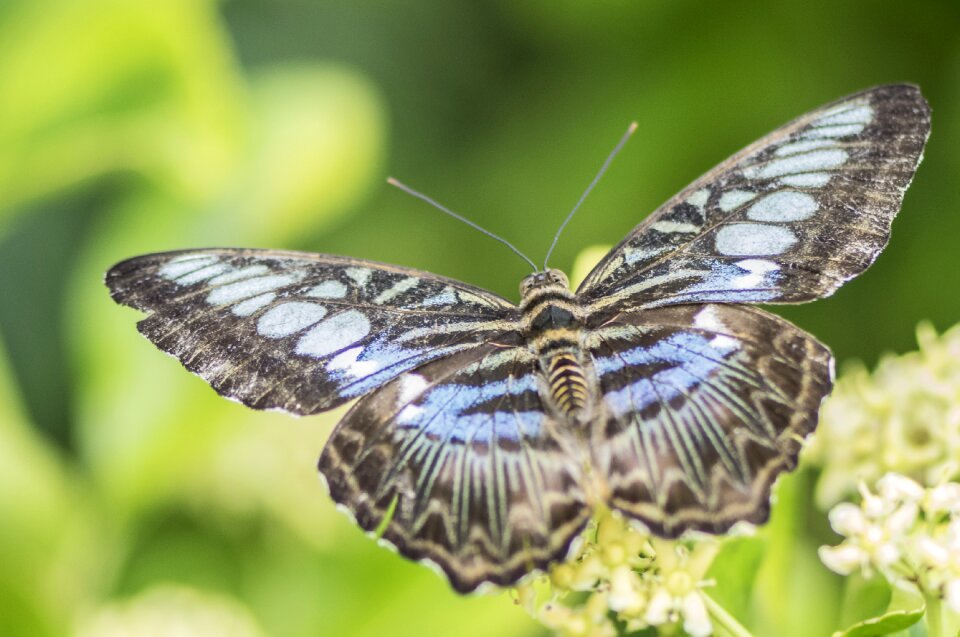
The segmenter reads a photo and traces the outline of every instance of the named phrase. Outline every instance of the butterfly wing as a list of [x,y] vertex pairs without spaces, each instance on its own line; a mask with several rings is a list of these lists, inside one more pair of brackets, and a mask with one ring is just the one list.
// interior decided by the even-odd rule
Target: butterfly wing
[[442,569],[458,592],[470,592],[484,582],[511,585],[526,573],[562,558],[590,516],[582,480],[582,442],[576,448],[545,410],[539,386],[543,379],[535,373],[536,359],[526,348],[496,342],[467,350],[406,373],[356,404],[335,428],[318,464],[334,500],[346,508],[367,532],[382,528],[383,538],[410,559],[431,561]]
[[577,292],[596,308],[652,307],[693,302],[738,302],[799,303],[827,296],[871,265],[888,240],[890,226],[920,160],[930,127],[929,106],[914,85],[888,85],[861,92],[802,116],[750,146],[707,173],[644,220],[594,268]]
[[508,338],[515,328],[518,312],[512,303],[484,290],[424,272],[336,256],[266,250],[208,249],[146,255],[121,262],[108,272],[105,280],[115,300],[150,314],[138,323],[138,329],[161,349],[177,357],[188,369],[206,379],[219,393],[256,409],[274,408],[301,415],[319,413],[363,394],[424,363],[477,345],[495,336]]
[[784,320],[756,308],[721,304],[691,305],[619,313],[588,336],[606,414],[595,425],[592,441],[594,467],[608,479],[609,505],[647,523],[656,533],[673,537],[689,529],[719,533],[741,520],[764,522],[768,514],[771,484],[780,472],[794,468],[803,438],[813,430],[819,407],[832,385],[832,359],[827,348]]

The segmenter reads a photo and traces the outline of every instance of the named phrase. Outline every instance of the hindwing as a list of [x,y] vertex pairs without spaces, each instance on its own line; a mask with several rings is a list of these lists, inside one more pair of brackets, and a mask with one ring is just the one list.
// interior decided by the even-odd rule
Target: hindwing
[[695,302],[799,303],[827,296],[871,265],[887,242],[892,221],[921,158],[930,127],[929,106],[914,85],[888,85],[861,92],[801,116],[720,164],[651,214],[598,264],[577,291],[594,308],[649,307]]
[[356,259],[307,253],[238,249],[207,249],[140,256],[117,264],[107,273],[106,282],[115,300],[150,314],[137,324],[140,331],[163,350],[177,357],[188,369],[207,380],[219,393],[257,409],[275,408],[302,415],[324,411],[366,393],[410,369],[515,330],[518,313],[513,304],[489,292],[429,273]]
[[673,537],[689,529],[719,533],[741,520],[758,523],[766,520],[771,486],[778,473],[794,468],[803,438],[814,430],[821,401],[829,394],[832,382],[832,359],[826,347],[786,321],[756,308],[731,305],[708,304],[678,306],[618,314],[590,333],[589,342],[605,413],[595,424],[591,443],[595,467],[608,481],[609,506],[641,520],[659,534]]
[[550,416],[542,397],[535,359],[525,348],[501,343],[481,345],[403,374],[357,404],[338,424],[322,454],[320,466],[334,500],[347,508],[366,531],[373,531],[383,524],[383,538],[409,558],[431,561],[442,569],[458,592],[472,591],[483,582],[511,585],[525,574],[563,558],[573,538],[587,522],[592,512],[586,504],[581,442],[572,440],[570,429]]

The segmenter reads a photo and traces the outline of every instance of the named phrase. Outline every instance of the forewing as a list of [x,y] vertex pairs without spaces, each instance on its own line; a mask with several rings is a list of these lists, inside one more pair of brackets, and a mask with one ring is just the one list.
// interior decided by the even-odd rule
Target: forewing
[[571,449],[553,419],[545,413],[533,356],[524,348],[502,348],[484,345],[404,374],[354,406],[334,430],[318,464],[334,499],[352,513],[362,528],[371,532],[383,525],[383,538],[409,558],[438,564],[458,591],[467,593],[485,582],[501,585],[511,585],[524,575],[564,556],[572,540],[588,521],[591,512],[586,506],[579,454]]
[[737,302],[800,303],[827,296],[871,265],[887,242],[891,224],[922,155],[930,124],[928,104],[914,85],[890,85],[861,92],[800,117],[747,148],[707,173],[648,217],[603,259],[580,286],[580,294],[597,308],[652,307],[694,302]]
[[395,377],[426,362],[494,339],[515,340],[516,308],[503,298],[466,284],[419,271],[348,258],[307,253],[238,249],[208,249],[146,255],[119,263],[108,272],[105,280],[115,300],[150,314],[138,323],[138,329],[161,349],[177,357],[188,369],[206,380],[220,393],[257,409],[275,408],[302,415],[326,410],[368,392]]
[[707,304],[670,307],[619,314],[589,337],[606,415],[596,423],[592,439],[595,468],[608,480],[609,505],[649,525],[657,533],[671,537],[691,529],[720,534],[741,519],[759,524],[767,519],[771,486],[778,473],[794,468],[803,438],[815,428],[820,404],[832,386],[832,360],[828,350],[810,336],[781,319],[755,308],[732,305]]

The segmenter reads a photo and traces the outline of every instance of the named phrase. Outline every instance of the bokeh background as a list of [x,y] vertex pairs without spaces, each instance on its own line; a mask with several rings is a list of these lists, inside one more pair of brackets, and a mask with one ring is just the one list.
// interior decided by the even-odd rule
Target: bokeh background
[[[472,282],[513,298],[526,266],[502,247],[383,184],[391,173],[518,244],[539,261],[558,225],[630,120],[640,129],[569,228],[551,262],[567,270],[586,246],[614,243],[656,206],[721,159],[803,111],[873,84],[916,81],[933,105],[933,132],[924,161],[894,228],[892,243],[871,271],[829,299],[808,306],[776,309],[832,346],[841,362],[912,349],[915,323],[929,318],[940,330],[960,320],[960,8],[956,0],[728,2],[602,0],[228,0],[0,0],[0,636],[222,635],[283,637],[544,634],[507,596],[459,598],[433,573],[377,547],[333,509],[315,475],[315,458],[340,412],[301,420],[249,411],[220,397],[136,334],[136,312],[113,305],[101,283],[104,270],[122,258],[155,250],[216,245],[244,245],[339,253],[418,267]],[[758,634],[825,635],[836,623],[838,583],[816,560],[815,547],[829,537],[823,517],[808,513],[809,473],[784,479],[774,520],[758,542],[732,542],[721,557],[717,598]]]

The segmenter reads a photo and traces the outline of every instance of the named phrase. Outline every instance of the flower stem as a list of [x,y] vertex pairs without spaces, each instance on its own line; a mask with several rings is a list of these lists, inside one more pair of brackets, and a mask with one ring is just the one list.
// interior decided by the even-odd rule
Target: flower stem
[[[721,606],[706,593],[701,592],[714,627],[716,637],[753,637],[751,633]],[[929,636],[933,637],[933,633]]]
[[942,603],[938,595],[929,593],[924,596],[926,609],[925,616],[928,637],[947,637],[947,633],[944,631],[943,622]]

